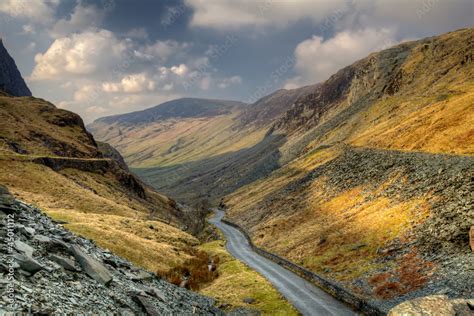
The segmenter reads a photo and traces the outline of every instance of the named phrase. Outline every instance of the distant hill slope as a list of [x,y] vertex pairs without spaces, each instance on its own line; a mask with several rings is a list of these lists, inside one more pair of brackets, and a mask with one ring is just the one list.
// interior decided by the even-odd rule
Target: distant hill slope
[[[313,87],[310,86],[293,90],[280,90],[249,105],[231,101],[219,101],[222,105],[216,110],[208,111],[216,108],[215,101],[199,100],[201,112],[196,112],[182,111],[190,105],[189,100],[197,99],[180,99],[140,112],[99,119],[87,127],[96,138],[111,144],[120,151],[131,168],[159,190],[171,195],[175,198],[189,203],[197,200],[218,198],[224,192],[229,193],[241,186],[269,173],[278,166],[278,154],[275,150],[283,140],[281,136],[264,139],[269,127],[275,119],[281,116],[296,99],[312,91]],[[137,123],[135,119],[139,116],[152,117],[152,112],[157,111],[162,107],[166,109],[170,106],[177,106],[176,115],[159,115],[152,121]],[[238,174],[242,175],[241,179],[235,178]]]
[[0,91],[4,91],[10,95],[17,96],[30,96],[32,95],[29,89],[23,79],[15,63],[4,46],[1,37],[0,39]]

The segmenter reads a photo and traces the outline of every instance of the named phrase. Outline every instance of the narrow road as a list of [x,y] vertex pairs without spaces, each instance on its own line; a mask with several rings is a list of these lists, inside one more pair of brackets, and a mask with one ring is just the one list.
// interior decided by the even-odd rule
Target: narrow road
[[223,232],[227,240],[227,249],[233,256],[245,263],[269,280],[278,290],[298,311],[304,315],[358,315],[343,303],[337,300],[325,292],[299,276],[292,272],[261,256],[253,251],[244,235],[237,229],[220,221],[224,217],[224,212],[220,210],[215,210],[215,215],[208,221]]

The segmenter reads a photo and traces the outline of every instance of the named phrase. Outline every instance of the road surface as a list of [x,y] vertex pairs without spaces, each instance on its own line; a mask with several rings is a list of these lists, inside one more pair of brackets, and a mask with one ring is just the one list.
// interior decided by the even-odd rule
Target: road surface
[[352,309],[309,282],[294,273],[263,257],[253,251],[244,235],[237,229],[220,221],[224,217],[224,212],[220,210],[215,210],[215,216],[208,220],[223,232],[227,240],[227,249],[233,256],[242,261],[268,279],[278,290],[298,311],[304,315],[357,315]]

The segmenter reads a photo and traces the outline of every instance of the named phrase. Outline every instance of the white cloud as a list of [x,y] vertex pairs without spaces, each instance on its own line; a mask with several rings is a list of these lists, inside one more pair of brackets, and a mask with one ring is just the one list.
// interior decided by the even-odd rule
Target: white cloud
[[99,92],[96,86],[91,84],[81,86],[77,91],[74,92],[74,101],[83,103],[84,104],[90,103],[92,100],[96,99],[99,94]]
[[36,0],[32,1],[28,0],[2,0],[0,3],[0,12],[4,13],[12,17],[26,19],[29,21],[42,24],[47,24],[52,22],[54,17],[56,8],[60,0]]
[[374,30],[373,28],[360,31],[344,31],[325,41],[320,36],[315,36],[298,44],[295,50],[295,56],[296,60],[295,69],[297,76],[287,81],[285,88],[292,88],[306,84],[316,83],[326,80],[331,75],[343,67],[348,65],[374,51],[389,47],[395,43],[393,36],[394,32],[388,29]]
[[181,64],[178,66],[172,66],[170,69],[172,72],[181,77],[187,74],[189,70],[187,66],[185,64]]
[[209,90],[210,86],[211,86],[212,80],[210,76],[206,76],[202,78],[199,84],[200,89],[205,90]]
[[105,16],[104,11],[100,10],[94,5],[83,5],[80,1],[68,18],[61,19],[56,22],[50,33],[53,38],[63,37],[71,33],[82,31],[83,32],[88,29],[92,28],[97,27],[101,24],[104,17]]
[[90,75],[104,69],[110,70],[110,66],[118,64],[127,48],[127,43],[116,38],[114,34],[106,30],[90,31],[78,34],[73,34],[67,37],[56,39],[44,54],[37,54],[35,57],[36,64],[31,75],[31,80],[37,80],[60,79],[69,75]]
[[204,0],[186,0],[186,4],[194,10],[191,22],[191,26],[197,26],[214,28],[219,29],[227,29],[238,28],[244,26],[266,26],[270,25],[285,26],[291,23],[304,19],[309,19],[315,22],[320,22],[328,15],[333,14],[337,10],[345,10],[349,1],[341,0],[304,0],[282,1],[260,0],[262,1],[248,0],[243,0],[239,1],[229,0],[212,1]]
[[224,89],[228,87],[233,85],[237,85],[242,83],[242,78],[239,76],[232,76],[232,77],[221,79],[218,85],[219,88]]
[[126,76],[122,78],[120,82],[104,82],[102,85],[102,90],[107,93],[115,93],[119,92],[130,93],[136,93],[155,90],[156,82],[150,78],[146,73],[139,73],[137,74],[131,74]]
[[147,91],[145,90],[151,91],[155,89],[155,82],[147,77],[144,73],[139,74],[129,75],[128,75],[121,80],[121,85],[124,92],[129,93],[133,93]]

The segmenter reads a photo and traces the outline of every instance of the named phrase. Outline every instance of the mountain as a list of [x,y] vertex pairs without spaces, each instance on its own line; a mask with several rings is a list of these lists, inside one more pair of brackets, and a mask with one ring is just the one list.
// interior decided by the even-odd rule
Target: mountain
[[[342,69],[323,82],[296,90],[280,90],[252,104],[235,109],[232,113],[202,120],[192,133],[178,133],[175,126],[189,126],[189,121],[178,119],[172,121],[172,134],[163,128],[151,129],[151,125],[127,127],[131,132],[110,140],[139,175],[155,187],[179,200],[188,201],[205,198],[217,204],[221,199],[227,210],[226,217],[248,231],[256,245],[299,264],[328,278],[338,281],[357,295],[375,300],[386,310],[407,297],[443,293],[453,296],[472,297],[472,282],[469,278],[470,253],[468,242],[474,207],[470,186],[474,161],[474,117],[472,109],[474,102],[474,28],[469,28],[416,41],[406,42],[370,55]],[[92,131],[96,135],[114,126],[106,126]],[[161,149],[148,149],[151,142]],[[150,128],[140,135],[139,128]]]
[[[67,110],[59,109],[45,100],[28,96],[13,96],[3,91],[0,96],[0,183],[8,187],[11,192],[24,202],[35,204],[56,220],[67,222],[66,227],[77,234],[96,240],[98,244],[109,249],[141,266],[154,271],[163,272],[192,257],[194,252],[192,248],[200,242],[191,233],[199,232],[204,224],[204,215],[198,210],[183,206],[145,184],[129,171],[121,155],[108,144],[96,142],[93,137],[86,129],[80,116]],[[10,72],[15,62],[8,56],[2,55],[3,60],[9,60],[8,64],[3,63],[0,74],[1,78],[11,78],[7,82],[13,83],[16,76]]]
[[5,47],[4,47],[2,39],[0,37],[0,90],[14,96],[30,96],[32,95],[29,89],[23,79],[13,59],[9,54]]
[[337,280],[358,295],[378,301],[383,310],[407,298],[442,293],[455,297],[472,297],[472,283],[467,274],[472,256],[469,246],[469,231],[473,224],[472,171],[474,167],[474,114],[472,106],[474,102],[474,28],[469,28],[417,41],[404,43],[371,55],[341,70],[316,87],[313,92],[296,100],[289,110],[271,125],[267,137],[285,136],[286,141],[279,149],[281,166],[268,176],[241,188],[224,198],[228,219],[244,227],[258,246],[284,257],[330,279]]
[[[313,86],[291,90],[280,90],[249,105],[228,101],[220,101],[223,105],[218,113],[207,111],[211,107],[216,107],[208,100],[199,100],[199,111],[195,111],[193,117],[183,114],[171,116],[153,116],[162,106],[167,109],[169,102],[147,110],[119,116],[98,119],[87,127],[97,139],[110,143],[120,151],[131,168],[145,180],[159,190],[181,201],[189,203],[202,199],[217,200],[225,194],[268,174],[278,166],[278,147],[283,141],[281,136],[264,137],[274,120],[284,114],[290,103],[313,90]],[[189,98],[170,101],[181,110],[189,105]],[[135,118],[139,115],[145,117],[155,117],[154,121],[135,123]]]

